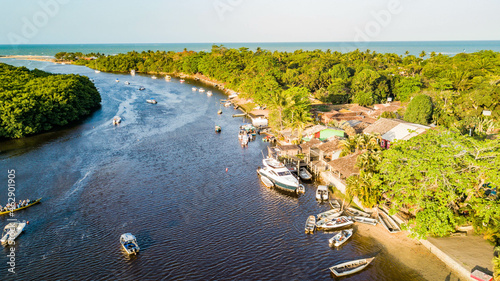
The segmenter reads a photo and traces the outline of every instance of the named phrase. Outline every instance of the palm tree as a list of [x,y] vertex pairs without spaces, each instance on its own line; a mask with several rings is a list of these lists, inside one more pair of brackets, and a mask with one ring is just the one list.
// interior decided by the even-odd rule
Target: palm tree
[[270,107],[273,109],[277,110],[279,115],[278,117],[278,121],[280,125],[280,131],[284,130],[283,129],[283,112],[286,107],[287,107],[288,102],[285,96],[282,91],[277,91],[271,94],[270,103]]
[[368,173],[376,172],[378,166],[382,159],[381,151],[380,150],[374,151],[376,150],[368,150],[358,156],[356,161],[356,165],[363,171],[370,172]]
[[361,202],[363,206],[369,208],[373,208],[378,202],[380,196],[380,192],[378,187],[380,183],[378,178],[374,177],[373,173],[366,173],[362,172],[358,175],[355,175],[348,178],[346,182],[347,184],[347,191],[348,195],[352,197],[356,196]]

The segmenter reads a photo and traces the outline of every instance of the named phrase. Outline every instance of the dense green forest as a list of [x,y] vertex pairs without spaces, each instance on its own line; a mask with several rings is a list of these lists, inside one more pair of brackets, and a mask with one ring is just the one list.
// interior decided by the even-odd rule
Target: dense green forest
[[88,115],[100,106],[101,98],[95,86],[87,77],[78,75],[58,75],[49,73],[36,69],[31,71],[25,67],[16,67],[0,63],[0,138],[20,138],[24,136],[49,130],[55,127],[66,125],[71,122],[79,120]]
[[[466,129],[483,120],[482,114],[484,110],[493,112],[491,118],[498,120],[500,112],[500,54],[492,51],[484,51],[473,53],[461,53],[454,56],[422,52],[419,57],[411,55],[381,54],[368,50],[363,52],[358,50],[346,53],[316,50],[315,51],[273,52],[260,49],[252,51],[247,48],[231,49],[214,45],[211,52],[166,52],[162,51],[134,52],[110,56],[99,54],[84,54],[60,53],[57,57],[74,59],[76,64],[83,64],[102,71],[112,71],[127,72],[133,69],[139,72],[180,74],[202,74],[210,78],[226,83],[226,87],[242,93],[254,99],[257,104],[270,106],[277,103],[276,96],[290,88],[303,88],[311,95],[323,102],[336,104],[349,103],[358,103],[366,106],[387,101],[388,98],[406,102],[418,94],[424,94],[431,97],[434,109],[428,121],[442,126]],[[292,127],[293,120],[286,120],[285,125]],[[85,57],[97,58],[93,60],[84,60]]]

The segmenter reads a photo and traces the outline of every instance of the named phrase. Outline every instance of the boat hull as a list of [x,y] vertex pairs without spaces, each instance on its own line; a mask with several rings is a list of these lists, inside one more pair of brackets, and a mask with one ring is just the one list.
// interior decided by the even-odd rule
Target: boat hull
[[298,183],[297,185],[291,185],[291,184],[280,181],[275,178],[274,178],[263,169],[262,169],[257,170],[258,174],[265,177],[271,181],[273,183],[274,187],[280,189],[284,191],[296,193],[298,187]]
[[[340,264],[330,267],[330,271],[336,276],[339,277],[348,275],[356,273],[362,270],[368,266],[373,260],[375,258],[370,258],[366,259],[361,259],[344,263]],[[350,268],[350,270],[341,271],[340,269],[345,268],[343,267]]]

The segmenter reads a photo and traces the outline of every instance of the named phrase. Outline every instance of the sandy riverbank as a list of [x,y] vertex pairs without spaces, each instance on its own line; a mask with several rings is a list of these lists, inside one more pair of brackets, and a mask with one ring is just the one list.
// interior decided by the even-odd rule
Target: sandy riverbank
[[[13,55],[9,56],[4,56],[0,58],[10,58],[24,60],[43,61],[59,63],[63,63],[61,62],[56,62],[55,58],[51,56],[47,56],[31,55]],[[67,61],[66,63],[68,63]]]

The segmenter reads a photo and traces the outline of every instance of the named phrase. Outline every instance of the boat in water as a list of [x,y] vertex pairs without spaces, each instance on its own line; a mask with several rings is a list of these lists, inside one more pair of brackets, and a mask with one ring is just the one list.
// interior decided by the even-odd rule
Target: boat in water
[[353,229],[349,229],[345,230],[342,230],[340,231],[335,235],[331,238],[329,240],[329,245],[332,246],[338,247],[345,243],[353,234]]
[[124,84],[126,85],[130,85],[130,82],[129,81],[125,81]]
[[199,88],[199,92],[205,92],[205,89],[201,88]]
[[219,125],[215,125],[215,131],[216,133],[220,133],[221,131],[221,127]]
[[304,185],[300,184],[299,185],[296,192],[299,194],[303,194],[305,193],[305,189]]
[[141,86],[141,88],[140,86],[138,90],[142,91],[145,90],[145,87]]
[[207,96],[212,96],[213,95],[212,91],[207,91]]
[[28,203],[27,205],[16,208],[12,210],[8,210],[0,212],[0,215],[8,214],[12,212],[18,211],[24,209],[25,209],[36,204],[40,202],[42,198],[40,198],[34,201],[31,201],[27,200],[31,203]]
[[153,75],[151,78],[153,79],[157,79],[157,77]]
[[180,83],[184,83],[186,81],[184,79],[180,79],[179,81]]
[[321,229],[328,230],[344,227],[350,225],[354,223],[352,219],[348,217],[344,216],[342,216],[331,220],[329,219],[323,219],[319,220],[316,224],[316,227]]
[[121,123],[121,117],[117,116],[115,116],[112,121],[113,123],[113,125],[119,125],[117,124]]
[[299,171],[299,175],[302,180],[310,180],[312,179],[312,175],[309,173],[305,167],[301,167]]
[[100,73],[102,71],[96,70],[95,69],[95,73]]
[[135,255],[139,252],[140,248],[138,244],[135,236],[130,233],[125,233],[120,236],[120,242],[123,248],[129,255],[131,254],[135,254]]
[[328,200],[329,196],[328,191],[328,187],[324,185],[319,185],[316,192],[316,199],[319,200],[325,201]]
[[171,76],[167,75],[165,76],[165,80],[170,81],[171,80]]
[[314,233],[314,232],[316,225],[316,219],[314,215],[310,215],[306,221],[305,228],[305,233]]
[[263,183],[266,187],[271,188],[275,185],[274,184],[271,180],[264,176],[260,176],[260,178]]
[[153,99],[147,99],[146,102],[149,103],[153,104],[157,104],[157,101]]
[[19,222],[11,222],[6,225],[2,234],[0,241],[3,245],[4,244],[8,243],[9,245],[13,244],[15,239],[19,236],[24,229],[27,223],[26,224],[26,221]]
[[341,208],[335,208],[321,213],[317,215],[318,219],[327,219],[332,220],[330,219],[336,218],[340,216],[341,216],[342,212],[340,209]]
[[297,193],[297,189],[299,188],[299,182],[297,178],[293,176],[289,170],[280,162],[272,158],[263,159],[263,167],[258,169],[257,171],[259,175],[267,177],[274,185],[275,187],[285,191]]
[[329,268],[332,273],[336,276],[339,277],[348,275],[356,273],[362,270],[368,266],[375,258],[373,256],[372,258],[362,259],[361,259],[350,261],[336,265],[333,266]]
[[192,87],[192,91],[195,92],[198,90],[196,87]]
[[133,68],[131,71],[130,69],[130,72],[131,76],[135,76],[136,72]]
[[115,79],[116,84],[117,83],[121,81],[117,78],[118,79]]

